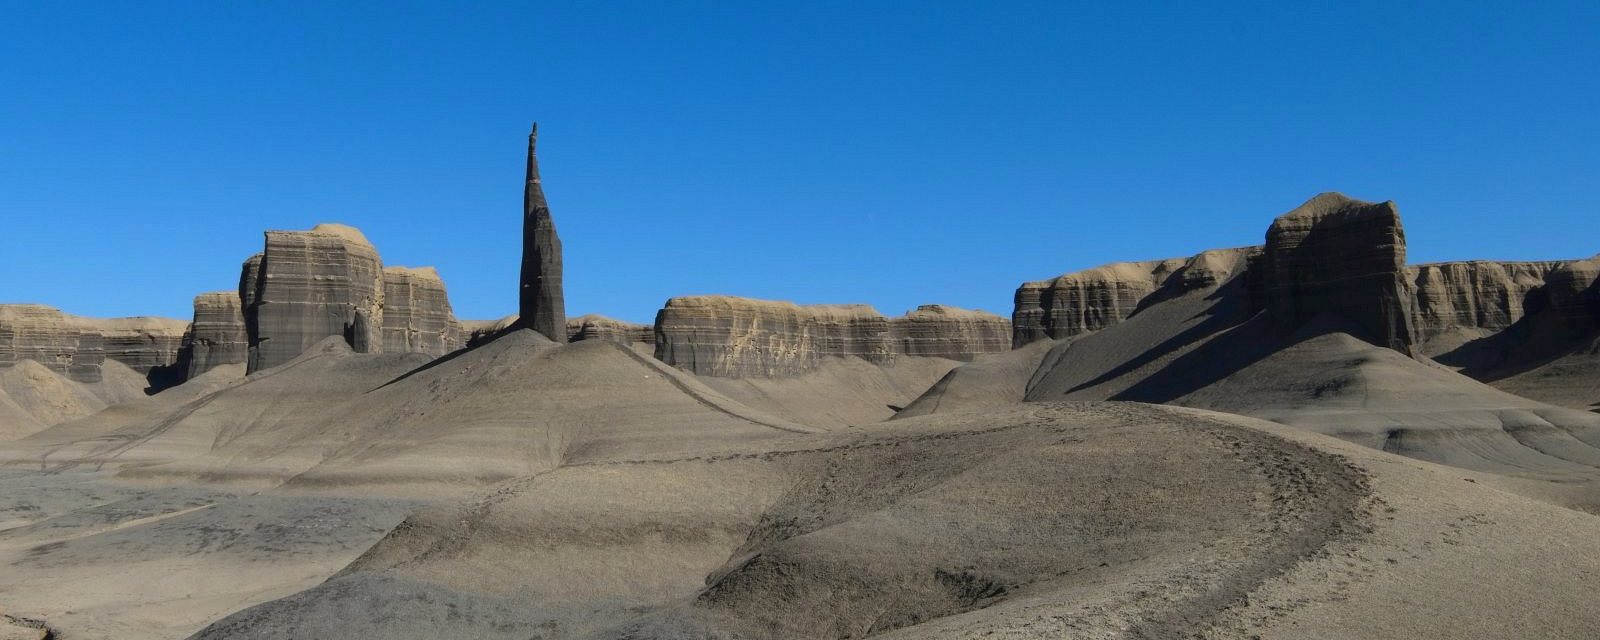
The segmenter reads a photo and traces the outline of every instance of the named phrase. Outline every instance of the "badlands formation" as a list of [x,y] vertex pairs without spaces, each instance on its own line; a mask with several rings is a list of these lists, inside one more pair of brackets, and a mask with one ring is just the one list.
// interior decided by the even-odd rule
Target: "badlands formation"
[[518,315],[499,320],[458,320],[435,270],[388,266],[358,230],[338,225],[266,233],[263,252],[244,261],[237,288],[197,295],[192,320],[79,318],[38,304],[0,306],[0,638],[869,638],[1600,638],[1600,413],[1600,259],[1409,265],[1398,207],[1323,193],[1270,222],[1260,245],[1200,252],[1193,257],[1114,264],[1020,285],[1011,318],[931,304],[892,318],[862,304],[810,305],[696,294],[667,300],[651,326],[565,313],[559,239],[529,138]]

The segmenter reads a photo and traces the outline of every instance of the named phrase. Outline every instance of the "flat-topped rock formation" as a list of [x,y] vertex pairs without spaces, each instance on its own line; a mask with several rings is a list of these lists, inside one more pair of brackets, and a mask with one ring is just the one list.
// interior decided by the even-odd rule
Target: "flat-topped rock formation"
[[1253,247],[1207,251],[1192,257],[1138,262],[1114,263],[1045,280],[1025,283],[1017,289],[1012,320],[1013,348],[1041,339],[1062,339],[1098,330],[1125,320],[1151,296],[1161,290],[1177,293],[1218,284],[1242,269],[1246,258],[1260,249]]
[[169,366],[178,360],[184,337],[190,325],[188,321],[176,319],[152,317],[131,317],[104,319],[81,319],[91,331],[98,333],[102,337],[107,358],[116,360],[143,374],[149,374],[153,369]]
[[887,319],[867,305],[807,305],[724,296],[689,296],[670,299],[656,317],[656,357],[663,362],[702,375],[729,377],[755,376],[774,377],[794,375],[815,369],[822,357],[852,355],[880,361],[892,356]]
[[357,229],[343,225],[321,224],[308,231],[266,231],[264,256],[257,262],[257,274],[245,276],[243,285],[255,284],[253,293],[241,292],[250,331],[248,370],[252,372],[283,364],[329,335],[342,335],[358,353],[379,352],[382,347],[379,336],[383,309],[383,266],[376,250]]
[[99,382],[102,376],[101,367],[107,358],[118,361],[140,374],[150,374],[153,370],[171,365],[177,361],[188,323],[181,320],[150,317],[138,317],[103,319],[75,316],[45,305],[27,304],[0,304],[0,367],[11,366],[22,360],[32,360],[77,382]]
[[89,330],[76,316],[71,316],[51,307],[33,304],[2,304],[0,308],[0,367],[13,366],[23,360],[31,360],[78,382],[98,382],[101,378],[101,366],[106,357],[103,337]]
[[569,342],[600,339],[626,344],[632,343],[655,344],[655,328],[650,325],[631,323],[594,314],[589,314],[576,318],[571,318],[566,321]]
[[383,275],[384,282],[382,348],[384,352],[415,352],[438,356],[458,349],[466,343],[466,333],[453,315],[444,283],[433,267],[412,268],[395,266],[384,268]]
[[1009,351],[1011,344],[1011,324],[1005,318],[986,312],[935,304],[921,306],[903,316],[890,320],[891,336],[898,354],[968,361],[980,354]]
[[193,319],[185,339],[184,351],[180,360],[185,370],[185,379],[193,379],[220,365],[246,363],[248,356],[248,339],[239,294],[234,290],[203,293],[195,297]]
[[519,314],[522,323],[556,342],[565,342],[567,337],[563,285],[562,247],[542,187],[536,154],[537,126],[535,122],[528,137],[523,218],[523,253],[520,279]]
[[968,360],[978,354],[1007,349],[1005,321],[999,316],[933,305],[892,320],[865,304],[807,305],[725,296],[673,297],[658,314],[655,325],[657,358],[665,363],[702,375],[722,377],[785,377],[816,370],[823,358],[855,356],[870,362],[886,362],[898,355],[932,356]]
[[1417,265],[1409,269],[1416,291],[1415,324],[1420,340],[1426,341],[1454,329],[1469,328],[1497,331],[1506,329],[1523,317],[1534,300],[1544,295],[1533,296],[1545,286],[1551,273],[1563,263],[1558,261],[1528,262],[1462,261]]
[[1251,266],[1256,307],[1267,311],[1272,324],[1287,335],[1322,314],[1335,314],[1353,321],[1377,343],[1409,354],[1417,336],[1412,324],[1414,295],[1405,271],[1405,237],[1394,202],[1372,203],[1355,200],[1338,193],[1323,193],[1276,219],[1268,229],[1264,250]]

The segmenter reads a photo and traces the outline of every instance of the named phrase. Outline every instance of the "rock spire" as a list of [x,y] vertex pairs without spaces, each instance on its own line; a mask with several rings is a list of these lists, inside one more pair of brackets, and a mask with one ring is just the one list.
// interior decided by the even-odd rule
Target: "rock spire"
[[523,255],[521,268],[519,306],[520,323],[559,343],[567,343],[567,335],[562,278],[562,264],[561,245],[541,184],[536,154],[537,126],[535,122],[528,138],[528,145],[524,199]]

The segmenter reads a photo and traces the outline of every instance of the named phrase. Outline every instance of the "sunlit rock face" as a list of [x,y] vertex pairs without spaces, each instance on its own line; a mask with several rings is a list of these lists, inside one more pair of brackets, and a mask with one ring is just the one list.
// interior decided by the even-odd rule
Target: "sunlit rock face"
[[631,323],[593,314],[589,314],[576,318],[567,319],[567,331],[569,343],[587,340],[606,340],[625,344],[632,343],[655,344],[655,329],[650,325]]
[[807,305],[724,296],[673,297],[658,314],[655,326],[657,358],[666,363],[702,375],[725,377],[778,377],[798,375],[816,369],[825,357],[858,357],[871,362],[886,363],[901,355],[932,356],[966,360],[978,354],[1006,350],[1008,341],[1004,318],[931,304],[901,318],[889,319],[867,305]]
[[382,346],[384,352],[415,352],[438,356],[456,350],[465,344],[465,332],[453,315],[444,283],[436,270],[431,267],[412,268],[404,267],[389,267],[384,270],[384,294]]
[[1008,351],[1011,347],[1011,326],[1009,321],[995,314],[934,304],[921,306],[905,315],[890,320],[891,332],[897,352],[908,355],[934,357],[968,361],[981,354]]
[[30,360],[78,382],[100,382],[104,361],[109,358],[122,363],[140,374],[149,374],[153,370],[169,366],[177,361],[189,323],[181,320],[150,317],[99,319],[71,315],[49,306],[33,304],[0,304],[0,367],[12,366],[23,360]]
[[1557,261],[1521,262],[1466,261],[1419,265],[1410,268],[1416,291],[1415,324],[1419,339],[1424,341],[1454,328],[1470,327],[1493,331],[1503,330],[1518,321],[1543,298],[1546,281],[1552,272],[1563,263]]
[[1125,320],[1157,292],[1172,295],[1220,284],[1242,270],[1249,256],[1259,252],[1257,246],[1206,251],[1192,257],[1136,262],[1120,262],[1062,275],[1051,279],[1024,283],[1015,292],[1012,323],[1012,346],[1018,347],[1037,340],[1068,338],[1098,330]]
[[[265,249],[254,273],[245,275],[241,291],[249,334],[248,371],[252,372],[282,364],[328,336],[345,336],[354,350],[361,353],[381,352],[380,328],[383,321],[383,265],[376,250],[357,229],[343,225],[321,224],[309,231],[266,231]],[[243,287],[254,284],[253,291],[246,293]]]
[[237,291],[220,291],[199,294],[194,300],[193,322],[186,338],[182,360],[186,379],[192,379],[220,365],[244,363],[248,357],[248,341],[240,299]]

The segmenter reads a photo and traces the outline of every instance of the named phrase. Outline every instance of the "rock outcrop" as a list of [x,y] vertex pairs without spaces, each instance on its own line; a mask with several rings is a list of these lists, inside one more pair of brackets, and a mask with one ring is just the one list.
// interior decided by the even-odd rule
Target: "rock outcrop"
[[101,336],[106,358],[116,360],[143,374],[149,374],[156,369],[170,366],[177,361],[190,323],[183,320],[153,317],[131,317],[127,318],[96,319],[80,318],[81,322],[91,331]]
[[83,382],[99,382],[102,376],[102,365],[106,357],[104,338],[92,330],[80,319],[48,306],[32,304],[0,304],[0,367],[11,367],[24,360],[31,360],[74,381]]
[[199,294],[194,300],[193,320],[187,335],[181,362],[185,370],[185,379],[192,379],[220,365],[246,363],[248,356],[248,338],[239,294],[233,290]]
[[970,361],[978,354],[1004,352],[1011,348],[1012,335],[1010,322],[998,315],[935,304],[921,306],[903,316],[890,320],[890,327],[897,353],[915,356],[933,357]]
[[414,352],[440,356],[460,348],[466,342],[464,329],[454,318],[443,281],[433,267],[411,268],[395,266],[383,269],[383,311],[382,348],[384,352]]
[[1578,337],[1593,333],[1600,325],[1600,255],[1590,259],[1566,262],[1552,270],[1547,278],[1549,308],[1562,319],[1569,336]]
[[[329,335],[343,335],[357,353],[381,352],[380,328],[383,321],[383,266],[376,250],[357,229],[343,225],[321,224],[308,231],[268,231],[265,235],[265,250],[260,260],[249,260],[240,286],[249,341],[248,371],[252,372],[285,363]],[[257,271],[247,273],[253,263]],[[244,290],[253,284],[253,292]]]
[[1015,292],[1012,322],[1012,344],[1014,348],[1042,339],[1062,339],[1098,330],[1125,320],[1158,291],[1174,295],[1187,291],[1217,285],[1241,271],[1247,258],[1260,250],[1255,247],[1207,251],[1192,257],[1139,262],[1115,263],[1059,276],[1052,279],[1025,283]]
[[980,353],[1006,350],[1005,319],[975,312],[936,306],[924,307],[904,317],[890,320],[868,305],[807,305],[724,296],[673,297],[659,313],[655,324],[657,360],[702,375],[721,377],[785,377],[815,370],[824,358],[852,356],[879,363],[891,361],[898,355],[921,355],[968,360]]
[[650,325],[631,323],[593,314],[567,319],[567,332],[569,342],[600,339],[621,343],[634,343],[655,344],[655,329]]
[[1451,331],[1461,329],[1479,329],[1489,332],[1504,330],[1523,318],[1531,310],[1535,311],[1544,304],[1546,282],[1552,272],[1563,264],[1557,261],[1529,262],[1464,261],[1418,265],[1409,269],[1416,293],[1414,324],[1420,341],[1424,342]]
[[528,138],[524,200],[523,237],[523,253],[520,278],[519,317],[524,324],[555,342],[564,343],[567,339],[563,284],[562,247],[542,187],[536,154],[537,126],[535,122]]
[[1417,340],[1413,324],[1414,295],[1405,268],[1405,237],[1394,202],[1372,203],[1355,200],[1336,193],[1323,193],[1276,219],[1267,231],[1265,249],[1250,266],[1255,307],[1266,311],[1273,325],[1287,335],[1322,314],[1333,314],[1350,320],[1378,344],[1409,354]]
[[104,360],[114,359],[143,376],[171,366],[178,360],[188,323],[180,320],[150,317],[99,319],[70,315],[48,306],[32,304],[0,304],[0,367],[12,366],[23,360],[31,360],[74,381],[89,383],[101,381]]

